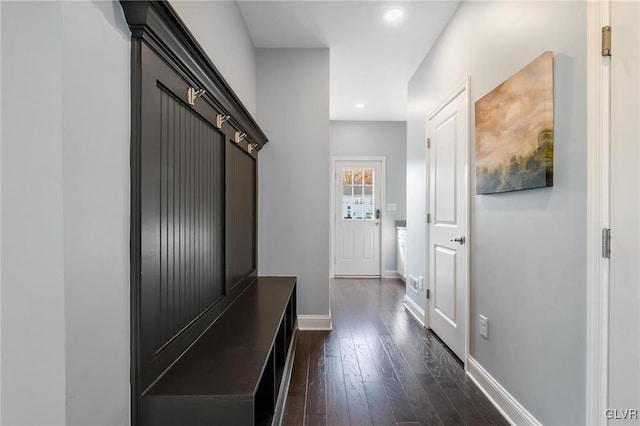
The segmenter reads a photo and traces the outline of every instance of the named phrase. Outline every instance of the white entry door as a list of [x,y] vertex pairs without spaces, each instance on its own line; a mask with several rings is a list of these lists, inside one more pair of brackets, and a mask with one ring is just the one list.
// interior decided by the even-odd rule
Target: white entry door
[[465,360],[467,288],[467,266],[468,246],[467,242],[468,142],[468,125],[467,84],[464,84],[439,108],[428,117],[427,132],[430,138],[429,159],[429,210],[431,217],[428,240],[429,296],[428,302],[430,328],[441,338],[460,359]]
[[381,251],[380,247],[381,233],[381,212],[382,161],[360,161],[338,160],[335,164],[335,243],[334,249],[335,257],[334,272],[336,276],[381,276]]

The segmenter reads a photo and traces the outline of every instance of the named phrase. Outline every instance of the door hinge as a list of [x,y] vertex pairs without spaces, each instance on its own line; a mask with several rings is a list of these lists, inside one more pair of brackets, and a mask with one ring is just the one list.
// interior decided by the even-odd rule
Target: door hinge
[[611,27],[609,26],[606,26],[602,27],[602,56],[611,56]]
[[431,221],[430,213],[427,213],[427,223],[428,225]]
[[427,149],[430,149],[431,144],[431,140],[429,137],[427,140]]
[[426,289],[426,298],[429,299],[430,299],[430,289]]
[[609,228],[604,228],[602,232],[602,257],[605,258],[610,258],[611,256],[611,229]]

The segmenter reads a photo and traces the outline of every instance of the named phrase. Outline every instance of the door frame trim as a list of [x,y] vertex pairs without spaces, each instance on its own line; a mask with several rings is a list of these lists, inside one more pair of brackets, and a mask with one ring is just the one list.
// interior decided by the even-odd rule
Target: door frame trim
[[586,349],[586,424],[607,424],[604,413],[608,403],[609,298],[609,280],[610,260],[602,257],[601,248],[602,228],[610,228],[610,108],[611,94],[610,57],[601,57],[601,30],[603,26],[610,25],[611,7],[611,0],[604,0],[595,2],[587,2],[587,230]]
[[[467,118],[466,135],[465,133],[467,157],[465,169],[465,191],[466,205],[465,214],[467,257],[465,264],[466,280],[465,286],[466,290],[465,313],[465,331],[464,366],[466,372],[468,368],[470,341],[470,308],[471,256],[472,252],[471,245],[472,240],[470,219],[471,213],[471,156],[471,111],[470,76],[467,76],[444,100],[427,115],[425,126],[425,134],[428,139],[431,135],[429,121],[464,91],[466,107],[465,111]],[[430,180],[430,151],[426,145],[427,141],[425,140],[426,161],[425,190],[426,212],[430,214],[429,192]],[[431,224],[427,223],[425,233],[425,270],[426,280],[425,290],[430,287],[429,279],[431,266],[429,262],[429,237]],[[426,298],[426,290],[424,297],[425,304],[424,325],[430,329],[429,302]]]
[[386,179],[386,156],[332,156],[331,163],[330,186],[331,184],[330,195],[330,265],[330,278],[335,278],[335,244],[336,224],[337,218],[335,212],[335,184],[337,169],[335,164],[339,161],[379,161],[381,165],[382,184],[380,188],[380,208],[382,213],[380,223],[381,230],[380,231],[380,278],[384,278],[386,252],[384,242],[385,231],[384,227],[386,215],[385,213]]

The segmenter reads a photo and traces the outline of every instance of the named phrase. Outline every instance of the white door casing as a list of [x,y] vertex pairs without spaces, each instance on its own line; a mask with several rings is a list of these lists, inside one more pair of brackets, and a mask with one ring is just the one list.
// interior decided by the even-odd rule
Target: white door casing
[[334,164],[334,225],[335,229],[334,244],[334,276],[381,276],[381,245],[382,215],[384,176],[384,161],[380,159],[335,159]]
[[428,270],[430,297],[427,301],[428,321],[429,326],[450,348],[461,359],[466,361],[468,344],[468,311],[469,259],[468,230],[469,156],[468,79],[456,89],[445,101],[428,116],[427,127],[430,148],[428,154],[428,209],[431,219],[428,228]]

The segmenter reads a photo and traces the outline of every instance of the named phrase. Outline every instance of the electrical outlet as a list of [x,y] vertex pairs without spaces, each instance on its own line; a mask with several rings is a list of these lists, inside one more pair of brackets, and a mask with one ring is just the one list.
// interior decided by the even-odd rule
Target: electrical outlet
[[486,339],[488,339],[488,336],[489,326],[487,317],[483,316],[484,315],[479,315],[480,321],[480,335],[484,337]]

